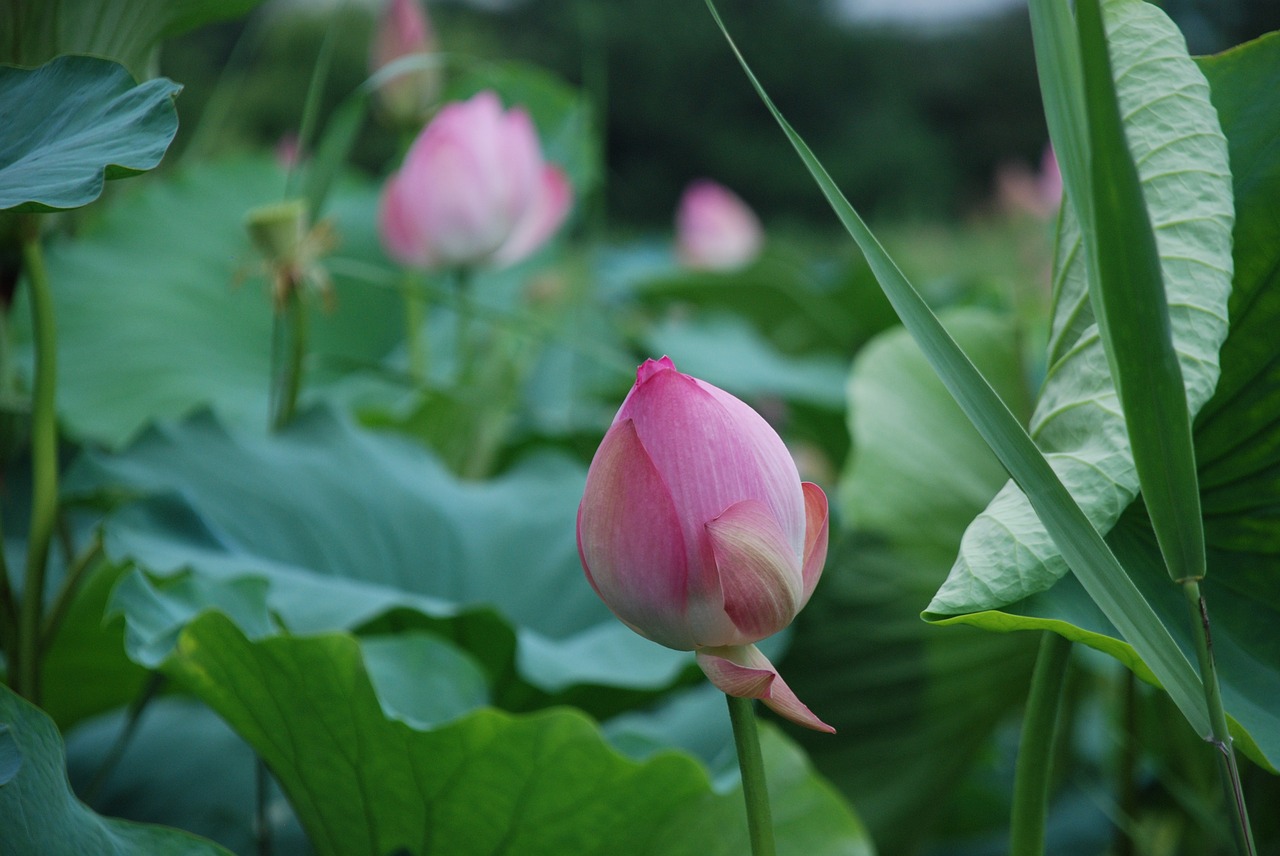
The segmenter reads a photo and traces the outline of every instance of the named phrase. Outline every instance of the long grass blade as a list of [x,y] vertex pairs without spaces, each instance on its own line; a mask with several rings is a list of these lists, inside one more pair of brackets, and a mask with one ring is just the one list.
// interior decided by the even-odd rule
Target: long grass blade
[[711,0],[705,2],[756,91],[779,124],[842,223],[860,247],[888,299],[953,397],[1024,492],[1071,568],[1093,600],[1154,673],[1194,729],[1203,736],[1210,732],[1200,679],[1176,643],[1016,418],[947,332],[834,183],[824,167],[775,106],[731,38]]

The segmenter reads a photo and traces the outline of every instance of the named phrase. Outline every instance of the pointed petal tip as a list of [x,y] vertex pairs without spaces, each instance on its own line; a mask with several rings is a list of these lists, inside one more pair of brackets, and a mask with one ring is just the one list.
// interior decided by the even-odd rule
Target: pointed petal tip
[[732,697],[759,698],[775,713],[800,726],[824,733],[835,733],[835,729],[817,717],[791,690],[768,659],[753,645],[697,649],[697,662],[713,685]]

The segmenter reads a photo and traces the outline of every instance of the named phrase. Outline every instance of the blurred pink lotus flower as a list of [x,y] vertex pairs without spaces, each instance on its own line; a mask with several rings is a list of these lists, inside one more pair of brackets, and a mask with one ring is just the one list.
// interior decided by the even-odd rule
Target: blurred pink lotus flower
[[563,170],[544,162],[537,134],[527,113],[518,107],[504,112],[496,94],[486,90],[466,101],[447,104],[411,144],[401,169],[387,180],[380,205],[379,226],[382,241],[389,254],[404,265],[426,269],[480,265],[508,266],[528,256],[554,234],[570,210],[572,191]]
[[998,166],[996,174],[996,194],[999,205],[1005,212],[1029,214],[1040,219],[1047,219],[1055,215],[1060,205],[1063,193],[1063,185],[1055,153],[1051,145],[1046,147],[1042,156],[1039,173],[1035,173],[1021,162],[1007,162]]
[[702,179],[691,183],[683,193],[676,214],[677,253],[682,263],[691,268],[724,271],[740,268],[750,263],[759,255],[763,242],[762,226],[754,213],[735,193],[713,181]]
[[591,463],[578,516],[578,549],[589,582],[617,617],[642,636],[673,649],[696,651],[698,663],[714,685],[732,696],[758,698],[785,718],[815,730],[833,732],[800,701],[753,643],[784,629],[808,601],[821,574],[828,547],[828,506],[824,492],[814,484],[802,483],[784,443],[763,418],[743,402],[712,385],[677,371],[670,358],[646,361]]
[[[410,55],[435,53],[438,48],[435,34],[421,0],[388,0],[375,30],[370,52],[370,74],[374,73],[394,61]],[[416,125],[422,121],[439,96],[441,88],[440,72],[435,68],[422,68],[405,72],[385,82],[378,90],[379,102],[384,112],[395,121],[407,125]]]

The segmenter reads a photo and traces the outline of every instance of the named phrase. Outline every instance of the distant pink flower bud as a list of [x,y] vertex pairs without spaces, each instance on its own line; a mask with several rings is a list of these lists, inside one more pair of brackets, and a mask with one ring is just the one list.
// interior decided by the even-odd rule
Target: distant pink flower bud
[[1063,184],[1053,146],[1047,146],[1042,156],[1040,172],[1036,175],[1022,162],[1007,162],[998,166],[996,174],[996,194],[1000,207],[1008,213],[1023,213],[1042,219],[1053,217],[1060,206],[1063,193]]
[[670,358],[646,361],[591,463],[578,516],[578,549],[589,582],[617,617],[638,633],[669,648],[698,651],[698,662],[713,684],[732,696],[759,698],[784,717],[815,730],[833,731],[796,698],[771,664],[752,644],[785,628],[808,601],[821,574],[828,545],[827,497],[816,485],[801,482],[794,463],[781,439],[757,412],[719,388],[677,371]]
[[[376,28],[370,52],[370,73],[376,72],[394,61],[410,55],[435,53],[437,49],[435,33],[420,0],[388,0]],[[440,94],[441,84],[439,71],[434,68],[422,68],[404,72],[383,83],[378,90],[379,102],[385,113],[398,122],[408,125],[421,123]]]
[[679,202],[676,219],[677,253],[682,263],[692,268],[723,271],[743,267],[757,258],[763,243],[763,232],[757,216],[736,194],[719,184],[705,179],[690,183]]
[[567,178],[559,168],[545,163],[533,124],[526,112],[518,107],[504,112],[496,94],[485,90],[467,101],[446,105],[412,143],[400,170],[387,179],[379,211],[379,231],[387,253],[403,264],[424,269],[476,265],[508,266],[526,257],[549,239],[568,214],[572,193]]

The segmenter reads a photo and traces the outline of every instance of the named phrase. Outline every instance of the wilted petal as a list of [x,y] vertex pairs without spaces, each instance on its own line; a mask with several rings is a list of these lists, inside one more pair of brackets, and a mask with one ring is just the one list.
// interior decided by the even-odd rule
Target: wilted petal
[[799,725],[821,732],[834,733],[835,729],[818,719],[794,694],[767,658],[753,645],[698,649],[696,654],[697,662],[713,685],[729,695],[746,698],[758,698],[778,714]]
[[672,498],[629,420],[614,425],[605,436],[590,469],[578,517],[578,544],[580,557],[589,581],[607,606],[632,629],[655,642],[681,650],[690,650],[696,645],[686,620],[687,577],[686,551]]
[[804,495],[806,516],[805,543],[803,558],[803,590],[797,610],[802,609],[811,596],[822,573],[828,551],[829,531],[829,514],[827,497],[820,487],[812,483],[806,482],[801,484]]
[[737,628],[752,639],[760,639],[778,632],[789,624],[796,614],[801,594],[801,572],[799,560],[769,509],[760,501],[748,500],[736,503],[706,525],[724,598],[724,609]]

